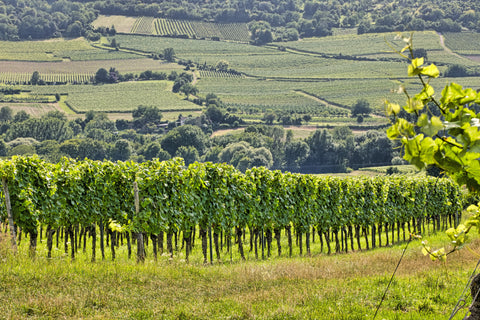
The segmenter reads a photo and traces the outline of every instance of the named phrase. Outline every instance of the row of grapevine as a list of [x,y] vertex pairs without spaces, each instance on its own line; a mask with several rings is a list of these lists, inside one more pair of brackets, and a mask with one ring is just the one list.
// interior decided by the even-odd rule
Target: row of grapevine
[[155,18],[151,17],[147,17],[143,16],[143,17],[138,18],[133,25],[131,31],[131,33],[144,34],[151,34],[153,33],[153,29]]
[[216,25],[221,34],[220,38],[228,40],[236,41],[241,42],[248,42],[250,39],[250,33],[246,24],[242,23],[224,23],[222,24],[218,24]]
[[[306,253],[310,255],[310,240],[315,233],[331,253],[331,242],[335,242],[335,251],[348,251],[350,240],[350,249],[362,249],[362,243],[368,248],[382,245],[382,234],[386,236],[386,245],[400,240],[402,231],[405,240],[406,226],[419,234],[425,229],[425,223],[433,222],[434,229],[444,228],[461,209],[459,188],[450,180],[427,178],[359,178],[351,179],[293,174],[259,168],[254,168],[243,173],[226,164],[196,163],[186,167],[180,157],[166,162],[153,161],[140,164],[129,162],[99,162],[87,160],[78,162],[66,158],[57,164],[49,164],[36,157],[16,157],[0,162],[0,174],[9,193],[13,220],[17,227],[29,234],[31,251],[35,251],[39,226],[48,229],[49,257],[51,253],[51,237],[54,231],[64,227],[70,235],[75,225],[89,229],[95,244],[97,225],[114,237],[117,232],[135,233],[140,238],[144,235],[157,239],[166,236],[168,249],[172,255],[171,237],[182,232],[185,243],[187,260],[195,233],[199,230],[205,262],[207,258],[206,236],[208,228],[213,230],[217,259],[221,259],[218,238],[222,233],[230,250],[232,238],[241,239],[248,229],[258,257],[257,247],[260,242],[262,256],[271,254],[272,242],[276,239],[278,254],[282,253],[280,237],[283,229],[288,239],[288,252],[292,254],[292,229],[295,233],[301,255],[304,243]],[[239,255],[244,258],[243,241],[237,241]],[[0,213],[0,221],[7,221],[7,213],[3,209]],[[91,257],[95,258],[94,243]]]
[[193,21],[173,19],[167,19],[161,18],[155,19],[151,17],[138,17],[134,23],[130,32],[132,33],[165,36],[184,37],[201,39],[203,38],[228,40],[240,42],[249,42],[250,38],[250,34],[247,25],[244,23],[215,23],[200,21]]
[[201,78],[244,78],[244,75],[237,73],[239,74],[237,74],[230,72],[221,71],[209,70],[199,70],[199,74]]
[[327,106],[320,103],[316,104],[308,105],[285,105],[287,104],[279,105],[272,104],[270,105],[261,105],[239,104],[235,104],[231,103],[226,106],[237,109],[239,113],[250,114],[270,112],[273,110],[278,113],[303,114],[307,114],[312,116],[323,117],[348,117],[350,113],[348,110],[334,107]]
[[[91,82],[94,76],[93,73],[40,73],[40,79],[47,83],[51,84],[60,83],[70,83],[74,84],[81,83]],[[0,72],[0,83],[9,84],[29,84],[32,74],[30,73],[22,73],[4,72]]]
[[180,35],[184,35],[193,38],[195,35],[191,22],[186,20],[182,20],[160,19],[156,19],[154,23],[155,27],[155,34],[161,36]]

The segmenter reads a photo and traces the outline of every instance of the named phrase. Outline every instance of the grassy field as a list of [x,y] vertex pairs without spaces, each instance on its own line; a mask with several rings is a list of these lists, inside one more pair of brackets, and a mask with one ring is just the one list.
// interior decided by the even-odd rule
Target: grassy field
[[455,52],[464,55],[478,55],[480,51],[480,34],[476,33],[467,32],[463,33],[445,33],[445,45]]
[[136,17],[130,17],[115,15],[108,15],[110,16],[103,15],[99,15],[97,19],[91,23],[94,28],[98,28],[102,26],[110,28],[113,25],[116,31],[122,33],[129,33],[138,18]]
[[[196,254],[188,265],[179,253],[172,259],[163,254],[155,263],[149,247],[145,265],[137,265],[133,259],[127,261],[125,247],[118,248],[116,262],[111,262],[107,251],[107,260],[90,263],[88,254],[79,253],[75,261],[62,254],[63,244],[50,261],[45,258],[44,241],[39,245],[37,259],[27,259],[27,240],[23,241],[18,256],[12,256],[7,249],[9,243],[3,234],[0,243],[0,314],[7,319],[80,318],[103,319],[372,319],[406,243],[371,251],[332,255],[318,254],[318,241],[311,257],[275,258],[257,262],[249,253],[246,262],[230,262],[225,256],[225,261],[204,267]],[[414,241],[408,248],[394,280],[379,311],[377,319],[444,319],[449,316],[476,262],[476,257],[468,250],[462,250],[449,256],[448,264],[443,266],[422,255],[420,241]],[[446,235],[427,237],[433,246],[443,245]],[[471,246],[477,252],[480,244],[477,239]],[[461,315],[453,319],[462,319],[465,309]]]

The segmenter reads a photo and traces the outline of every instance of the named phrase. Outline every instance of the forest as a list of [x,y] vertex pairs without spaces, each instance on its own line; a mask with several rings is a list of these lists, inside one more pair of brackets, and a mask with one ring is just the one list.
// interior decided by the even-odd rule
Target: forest
[[115,29],[92,30],[91,24],[99,14],[108,15],[144,16],[163,18],[218,22],[223,23],[248,22],[253,42],[265,43],[274,40],[296,40],[300,37],[325,36],[332,34],[332,28],[337,27],[349,28],[357,27],[359,33],[399,31],[408,30],[435,30],[439,32],[456,32],[466,29],[473,31],[480,31],[480,4],[474,1],[460,0],[451,1],[439,0],[418,1],[408,0],[385,1],[375,0],[361,0],[353,1],[339,0],[319,1],[291,0],[265,1],[239,0],[226,2],[217,0],[211,1],[129,1],[125,0],[113,1],[83,1],[5,0],[0,2],[0,40],[11,40],[44,39],[59,37],[76,37],[83,36],[97,40],[101,33],[115,33]]

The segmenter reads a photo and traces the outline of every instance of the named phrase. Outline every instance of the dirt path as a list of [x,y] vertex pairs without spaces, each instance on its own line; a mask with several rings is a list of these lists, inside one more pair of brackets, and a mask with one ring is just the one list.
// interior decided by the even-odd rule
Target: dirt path
[[454,52],[449,48],[445,45],[445,40],[443,35],[439,33],[437,33],[439,36],[440,41],[440,45],[441,45],[445,52],[456,57],[463,59],[465,59],[466,58]]
[[336,108],[344,110],[351,110],[343,106],[337,104],[333,104],[316,96],[313,95],[301,90],[294,90],[294,92],[298,94],[306,97],[310,99],[323,104],[327,106],[327,107]]
[[438,34],[440,39],[440,43],[445,52],[461,59],[465,59],[473,61],[478,63],[479,61],[480,63],[480,57],[478,56],[463,56],[458,54],[454,52],[449,48],[445,45],[445,40],[443,35],[439,33]]

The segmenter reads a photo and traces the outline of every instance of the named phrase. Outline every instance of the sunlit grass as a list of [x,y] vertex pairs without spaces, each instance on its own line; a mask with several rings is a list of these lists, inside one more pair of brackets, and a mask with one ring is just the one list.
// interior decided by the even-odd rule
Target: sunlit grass
[[[256,260],[252,253],[247,254],[247,262],[242,262],[234,251],[232,263],[226,251],[222,253],[222,262],[204,266],[198,242],[189,263],[185,263],[183,253],[177,251],[173,259],[164,254],[154,261],[150,246],[145,264],[137,264],[134,259],[127,259],[125,246],[118,248],[116,261],[111,261],[108,250],[106,260],[97,259],[96,263],[90,263],[89,246],[85,255],[80,248],[75,261],[64,255],[62,245],[51,260],[45,258],[44,241],[39,246],[35,261],[27,257],[27,239],[23,239],[16,257],[10,252],[8,239],[3,235],[0,246],[0,314],[7,319],[73,318],[114,319],[259,319],[371,319],[401,255],[406,243],[353,253],[332,255],[320,254],[318,241],[312,246],[312,257],[299,256],[296,250],[292,258],[276,257],[276,247],[267,261]],[[460,294],[477,259],[469,250],[463,250],[449,256],[448,264],[444,266],[421,255],[421,242],[415,241],[410,244],[380,311],[377,319],[430,319],[447,318]],[[433,246],[444,246],[447,237],[440,233],[427,238]],[[480,242],[474,240],[472,247],[478,251]]]

